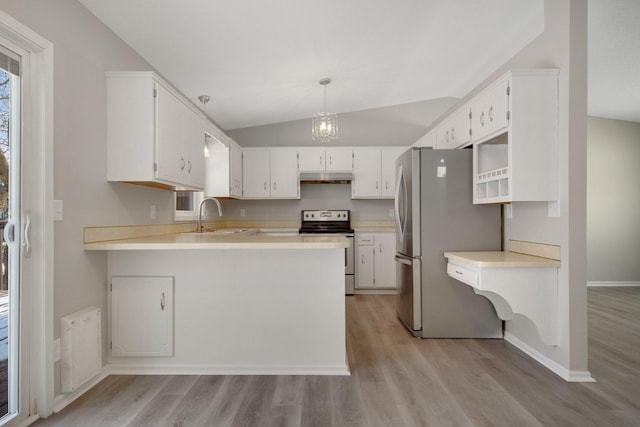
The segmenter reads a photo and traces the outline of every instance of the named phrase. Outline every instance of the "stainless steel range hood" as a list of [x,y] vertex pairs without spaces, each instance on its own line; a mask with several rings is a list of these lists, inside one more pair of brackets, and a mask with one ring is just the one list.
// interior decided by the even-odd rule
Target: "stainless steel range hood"
[[300,182],[303,183],[326,184],[349,184],[352,180],[352,174],[349,172],[334,172],[325,171],[321,172],[300,172]]

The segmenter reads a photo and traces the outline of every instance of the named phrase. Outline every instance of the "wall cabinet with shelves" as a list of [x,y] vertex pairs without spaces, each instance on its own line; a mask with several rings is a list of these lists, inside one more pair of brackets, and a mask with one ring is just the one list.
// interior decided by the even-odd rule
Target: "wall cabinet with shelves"
[[205,133],[205,116],[184,97],[167,83],[151,72],[106,72],[107,100],[107,180],[112,181],[127,182],[174,190],[179,189],[202,190],[205,186],[205,162],[204,155]]
[[[474,195],[474,203],[504,203],[520,201],[552,201],[558,199],[558,70],[513,70],[480,94],[472,104],[472,119]],[[485,106],[479,110],[474,109],[474,105]],[[480,116],[485,116],[484,127]]]

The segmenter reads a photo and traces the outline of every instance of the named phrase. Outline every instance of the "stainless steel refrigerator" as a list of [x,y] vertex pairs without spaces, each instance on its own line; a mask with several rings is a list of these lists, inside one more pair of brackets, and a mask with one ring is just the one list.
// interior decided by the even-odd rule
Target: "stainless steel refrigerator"
[[395,198],[397,282],[400,288],[397,304],[398,317],[414,336],[426,338],[502,338],[502,323],[488,299],[475,293],[471,287],[449,277],[446,272],[445,251],[501,250],[501,213],[499,205],[472,205],[472,149],[436,150],[428,148],[410,148],[396,160],[396,194]]

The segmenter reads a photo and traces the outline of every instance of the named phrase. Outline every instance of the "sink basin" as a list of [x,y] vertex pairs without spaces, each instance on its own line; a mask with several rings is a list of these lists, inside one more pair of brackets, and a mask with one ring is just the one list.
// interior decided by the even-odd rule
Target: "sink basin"
[[221,235],[244,234],[250,234],[250,232],[254,232],[256,230],[246,229],[220,229],[216,230],[211,230],[200,232],[195,232],[181,233],[187,235]]

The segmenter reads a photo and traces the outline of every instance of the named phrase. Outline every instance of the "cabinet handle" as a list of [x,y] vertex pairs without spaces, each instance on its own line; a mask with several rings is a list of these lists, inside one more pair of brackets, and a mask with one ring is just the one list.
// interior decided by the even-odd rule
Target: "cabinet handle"
[[188,173],[190,173],[192,169],[192,164],[190,160],[186,163],[188,163],[188,170],[187,168]]
[[165,307],[165,294],[163,291],[161,294],[160,306],[162,311],[164,311]]
[[263,184],[263,188],[266,192],[267,185],[266,187],[266,180]]
[[364,264],[365,262],[365,258],[363,254],[361,257],[361,264],[365,265]]
[[277,182],[274,182],[273,186],[274,192],[277,188]]
[[379,253],[382,253],[382,246],[383,245],[379,244]]
[[380,182],[376,181],[376,190],[380,189],[379,188],[379,183]]
[[449,141],[449,131],[447,131],[445,135],[445,139],[448,144]]
[[459,275],[463,275],[463,273],[457,270],[455,270],[455,273]]
[[322,156],[319,156],[319,165],[322,166],[322,158],[323,160]]
[[455,142],[454,128],[452,128],[451,131],[451,141],[454,142]]
[[492,122],[493,120],[493,106],[490,106],[488,113],[489,121]]
[[330,156],[330,160],[329,165],[332,165],[332,156]]
[[484,113],[485,115],[484,110],[480,115],[480,123],[483,128],[484,126]]
[[181,166],[180,167],[181,171],[184,171],[185,166],[185,162],[184,157],[181,157],[180,161]]
[[386,180],[385,183],[385,190],[388,190],[388,180]]

